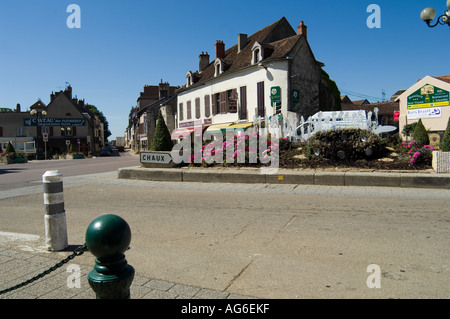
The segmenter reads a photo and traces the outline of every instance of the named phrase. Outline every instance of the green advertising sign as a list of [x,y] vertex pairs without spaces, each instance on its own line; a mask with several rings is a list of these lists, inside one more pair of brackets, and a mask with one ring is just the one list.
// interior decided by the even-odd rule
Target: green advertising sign
[[271,94],[271,99],[272,105],[276,102],[281,102],[281,88],[278,86],[274,87],[273,86],[270,90]]
[[407,108],[410,109],[437,107],[446,106],[450,105],[450,96],[449,92],[442,89],[434,86],[430,84],[427,84],[408,96],[407,101]]

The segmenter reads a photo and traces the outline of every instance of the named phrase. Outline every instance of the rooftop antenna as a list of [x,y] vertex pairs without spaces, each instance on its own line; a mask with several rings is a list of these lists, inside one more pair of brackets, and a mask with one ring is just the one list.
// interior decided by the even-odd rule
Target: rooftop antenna
[[386,100],[386,94],[384,89],[382,89],[382,102],[385,102]]

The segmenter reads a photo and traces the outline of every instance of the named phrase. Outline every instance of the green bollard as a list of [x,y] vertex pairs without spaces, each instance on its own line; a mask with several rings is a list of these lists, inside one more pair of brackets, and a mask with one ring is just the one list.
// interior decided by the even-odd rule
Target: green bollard
[[124,253],[128,248],[131,241],[131,231],[129,226],[125,220],[118,216],[110,214],[99,216],[88,226],[86,233],[86,246],[93,255],[96,256],[94,269],[88,274],[88,282],[96,294],[96,299],[130,299],[130,287],[134,277],[135,271],[133,267],[127,263]]

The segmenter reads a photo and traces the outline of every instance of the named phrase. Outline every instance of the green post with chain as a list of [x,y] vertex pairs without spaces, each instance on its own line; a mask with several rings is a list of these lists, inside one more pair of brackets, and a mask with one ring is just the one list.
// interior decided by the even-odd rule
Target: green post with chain
[[96,294],[97,299],[130,299],[130,287],[134,277],[135,271],[133,267],[127,263],[124,253],[129,247],[131,240],[131,233],[130,228],[126,221],[117,215],[107,214],[99,217],[92,221],[88,227],[86,233],[86,245],[89,251],[96,257],[94,269],[88,274],[88,282]]

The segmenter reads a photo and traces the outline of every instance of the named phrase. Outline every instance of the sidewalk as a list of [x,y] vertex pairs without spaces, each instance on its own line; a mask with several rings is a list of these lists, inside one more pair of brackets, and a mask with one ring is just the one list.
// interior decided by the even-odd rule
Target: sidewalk
[[[93,267],[79,264],[80,257],[76,257],[69,262],[45,276],[27,285],[12,291],[0,295],[0,299],[95,299],[95,293],[90,287],[86,277]],[[135,274],[130,290],[130,299],[247,299],[251,297],[233,294],[226,292],[185,285],[167,281],[149,278]],[[0,290],[7,289],[32,278],[53,266],[60,261],[55,259],[55,253],[48,252],[48,258],[43,254],[30,253],[0,246]],[[69,287],[68,281],[74,272],[68,270],[68,265],[78,265],[81,270],[80,287]],[[70,255],[70,251],[64,253],[58,252],[57,256]],[[89,256],[93,263],[95,257]],[[90,255],[87,251],[86,255]]]
[[200,168],[194,167],[172,168],[148,168],[138,166],[119,169],[118,174],[119,179],[127,179],[155,181],[218,183],[241,183],[287,185],[311,185],[344,186],[387,187],[443,189],[450,189],[450,174],[436,174],[433,170],[413,172],[403,171],[385,171],[363,170],[339,169],[310,170],[302,169],[297,170],[291,169],[282,169],[272,170],[268,168]]

